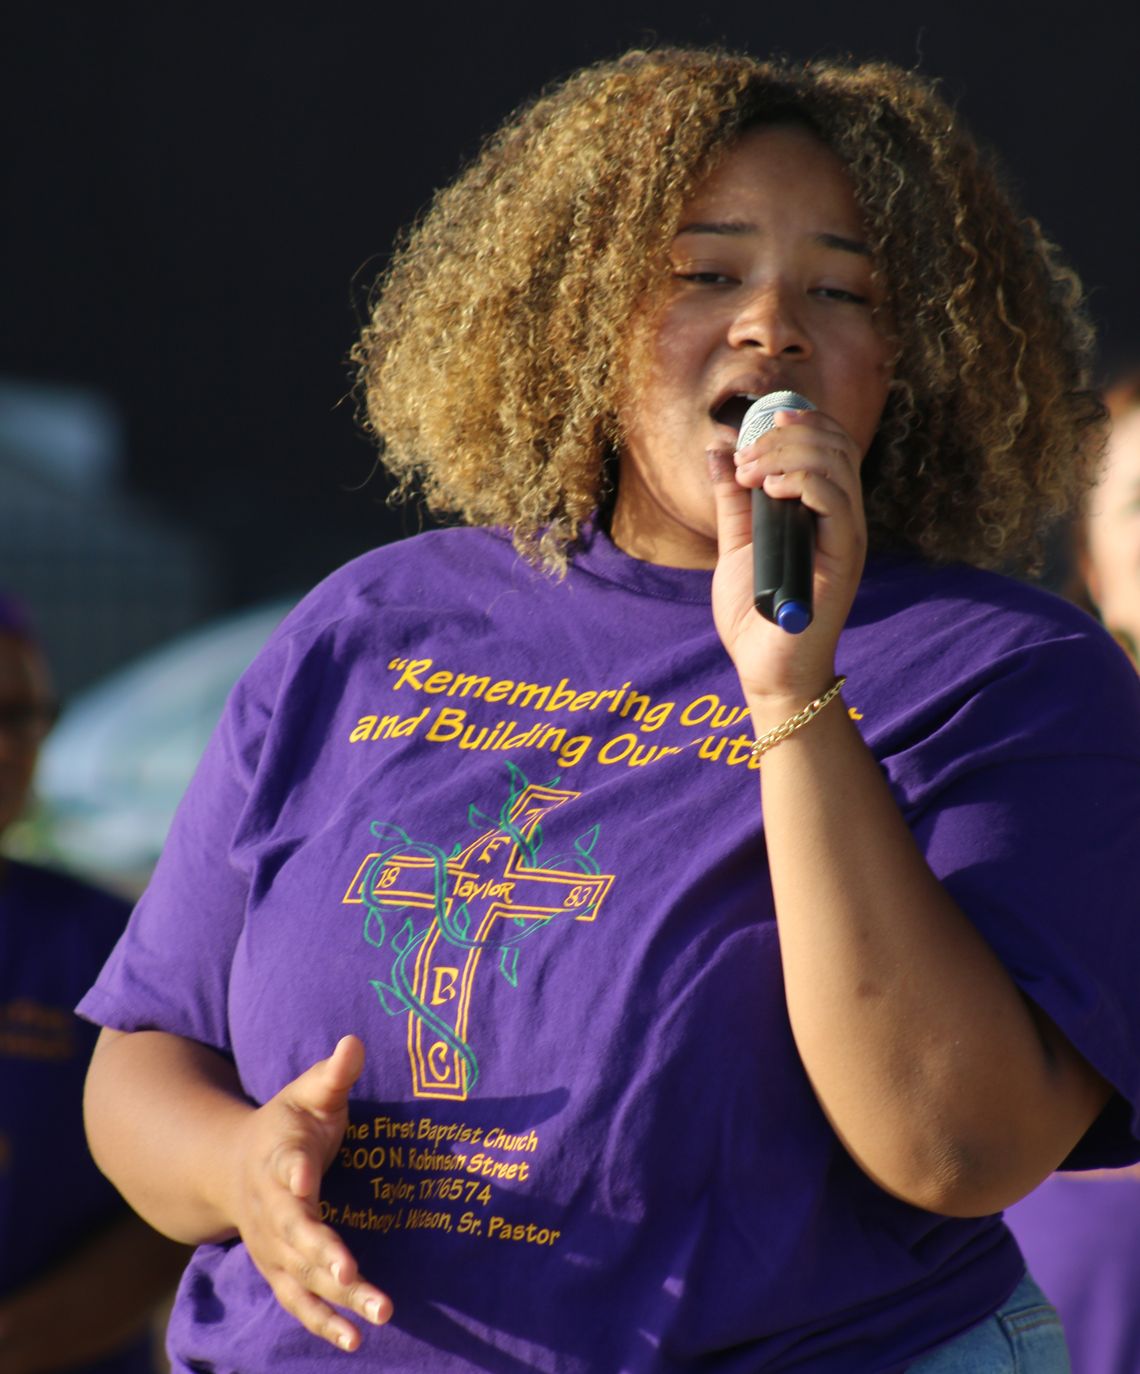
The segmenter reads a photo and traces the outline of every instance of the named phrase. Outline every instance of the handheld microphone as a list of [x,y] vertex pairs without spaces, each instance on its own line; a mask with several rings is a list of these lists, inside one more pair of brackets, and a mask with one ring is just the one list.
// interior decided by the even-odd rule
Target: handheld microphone
[[[767,619],[792,635],[802,632],[811,623],[815,530],[815,515],[797,499],[775,500],[758,488],[752,490],[752,533],[755,609]],[[751,404],[743,418],[736,449],[743,449],[773,427],[775,415],[779,410],[814,410],[812,403],[797,393],[785,390],[768,393]]]

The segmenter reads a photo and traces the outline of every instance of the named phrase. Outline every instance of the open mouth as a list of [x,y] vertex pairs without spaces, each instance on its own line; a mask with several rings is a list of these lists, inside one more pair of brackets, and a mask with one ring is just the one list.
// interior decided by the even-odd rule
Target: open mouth
[[741,393],[729,397],[711,413],[715,423],[726,425],[739,432],[744,416],[757,397],[750,394]]

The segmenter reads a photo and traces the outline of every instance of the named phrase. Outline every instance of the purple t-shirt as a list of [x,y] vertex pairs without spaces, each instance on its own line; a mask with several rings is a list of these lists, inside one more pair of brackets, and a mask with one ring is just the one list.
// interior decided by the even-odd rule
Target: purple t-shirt
[[1034,1193],[1007,1211],[1006,1218],[1034,1275],[1060,1313],[1072,1358],[1073,1374],[1129,1374],[1140,1369],[1140,1177],[1132,1170],[1111,1174],[1057,1174],[1048,1179]]
[[[180,811],[151,886],[82,1012],[121,1029],[160,1027],[232,1054],[249,1097],[261,1103],[353,1031],[369,1050],[343,1148],[324,1181],[325,1208],[372,1280],[394,1296],[394,1322],[366,1333],[364,1349],[385,1371],[456,1371],[893,1371],[989,1314],[1020,1280],[1021,1257],[999,1218],[948,1220],[888,1197],[857,1168],[830,1130],[799,1062],[788,1025],[750,734],[737,677],[711,625],[709,573],[637,563],[595,532],[561,583],[530,570],[497,532],[453,529],[375,551],[326,580],[287,620],[237,688]],[[1090,1163],[1135,1158],[1140,1077],[1139,953],[1130,905],[1140,847],[1140,685],[1117,649],[1085,616],[1044,593],[977,571],[886,558],[870,565],[839,648],[846,701],[931,865],[1020,982],[1122,1094],[1091,1134]],[[175,1369],[313,1371],[338,1358],[281,1312],[239,1243],[200,1248],[182,1286],[169,1337]]]
[[[71,1009],[96,976],[127,922],[129,903],[68,876],[9,860],[0,872],[0,1298],[41,1277],[126,1209],[120,1196],[97,1169],[87,1149],[82,1118],[83,1083],[97,1031]],[[146,1335],[129,1341],[119,1352],[83,1367],[92,1374],[148,1374],[153,1365]]]

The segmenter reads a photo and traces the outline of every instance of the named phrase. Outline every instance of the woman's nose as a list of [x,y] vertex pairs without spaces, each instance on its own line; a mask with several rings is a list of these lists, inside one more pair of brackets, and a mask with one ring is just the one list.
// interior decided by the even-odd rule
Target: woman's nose
[[795,311],[788,291],[778,283],[770,283],[749,292],[741,301],[729,325],[729,342],[735,347],[757,347],[769,356],[795,355],[806,356],[811,352],[810,340]]

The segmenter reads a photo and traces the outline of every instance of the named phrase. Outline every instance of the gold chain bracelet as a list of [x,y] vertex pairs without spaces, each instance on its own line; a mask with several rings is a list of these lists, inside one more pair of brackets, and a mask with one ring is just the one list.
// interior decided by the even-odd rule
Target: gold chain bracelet
[[827,691],[812,701],[781,724],[757,738],[751,745],[751,756],[757,759],[808,723],[826,707],[840,692],[847,680],[846,676],[839,676]]

